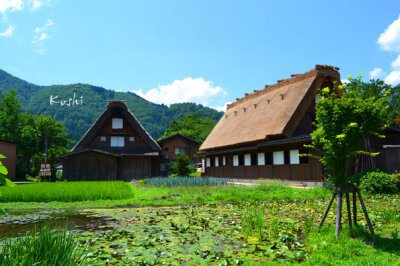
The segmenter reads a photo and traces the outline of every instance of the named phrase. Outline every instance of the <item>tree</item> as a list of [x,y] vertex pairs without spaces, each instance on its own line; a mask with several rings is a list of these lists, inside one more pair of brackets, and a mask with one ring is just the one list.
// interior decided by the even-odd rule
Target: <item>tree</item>
[[[383,137],[380,133],[393,119],[396,107],[392,105],[393,101],[393,95],[389,86],[379,82],[363,83],[360,76],[356,79],[350,79],[350,83],[344,86],[339,86],[334,89],[326,88],[322,89],[320,93],[323,97],[316,102],[316,130],[311,134],[312,140],[312,145],[307,146],[318,151],[320,155],[319,159],[326,168],[328,172],[330,182],[335,185],[336,189],[320,224],[321,227],[336,194],[337,196],[337,212],[336,235],[339,235],[341,220],[342,196],[345,192],[348,209],[349,225],[351,231],[351,216],[349,198],[349,194],[348,171],[352,161],[357,155],[362,154],[373,156],[378,154],[363,150],[364,139],[372,135]],[[369,219],[361,195],[358,189],[359,199],[363,207],[364,213],[368,223]],[[369,227],[374,239],[374,234],[371,226]]]
[[168,168],[176,175],[179,176],[188,176],[193,173],[195,172],[195,168],[190,166],[191,162],[190,158],[188,156],[178,153],[175,157],[175,161],[173,165]]
[[164,134],[160,139],[170,136],[174,134],[179,133],[186,136],[191,138],[201,143],[205,140],[212,130],[216,124],[216,121],[212,119],[207,117],[203,118],[197,114],[189,115],[184,117],[180,119],[171,121],[169,127]]
[[[0,186],[4,186],[6,185],[6,181],[5,177],[8,173],[8,169],[3,165],[1,161],[0,162]],[[0,159],[5,159],[6,157],[4,155],[0,154]]]

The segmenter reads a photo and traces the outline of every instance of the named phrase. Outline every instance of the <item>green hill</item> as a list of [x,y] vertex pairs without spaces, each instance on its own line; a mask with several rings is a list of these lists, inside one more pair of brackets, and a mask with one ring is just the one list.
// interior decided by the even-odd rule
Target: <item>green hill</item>
[[25,81],[11,75],[4,71],[0,70],[0,93],[4,94],[12,89],[16,89],[18,97],[23,109],[34,114],[40,114],[51,115],[54,119],[63,123],[69,134],[69,138],[78,141],[106,107],[107,100],[113,99],[120,100],[125,100],[129,108],[154,139],[158,139],[169,125],[170,121],[179,119],[187,115],[198,114],[202,117],[209,117],[217,121],[219,120],[223,113],[207,107],[192,103],[173,104],[169,107],[165,105],[152,103],[144,99],[133,93],[127,92],[118,92],[87,84],[56,85],[50,86],[39,86]]

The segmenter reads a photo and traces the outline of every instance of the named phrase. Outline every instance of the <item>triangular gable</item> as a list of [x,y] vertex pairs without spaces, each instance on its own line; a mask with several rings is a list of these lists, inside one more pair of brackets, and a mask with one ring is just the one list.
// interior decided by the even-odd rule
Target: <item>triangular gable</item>
[[252,143],[280,138],[291,137],[315,97],[317,93],[317,89],[321,87],[327,79],[340,83],[340,76],[336,68],[317,65],[316,69],[314,69],[304,74],[296,75],[290,79],[278,81],[278,84],[268,86],[264,89],[251,94],[246,94],[246,96],[229,105],[225,114],[220,120],[207,138],[201,146],[200,151],[208,150]]
[[174,134],[170,136],[164,138],[158,141],[159,145],[160,144],[167,141],[172,139],[175,138],[182,138],[189,142],[191,142],[197,145],[200,144],[200,143],[195,140],[191,138],[186,136],[179,133],[175,133],[177,134]]
[[160,147],[148,133],[136,118],[130,111],[124,101],[109,100],[106,108],[103,112],[92,125],[84,135],[73,148],[71,151],[74,152],[82,150],[86,148],[91,141],[100,131],[113,116],[114,112],[117,110],[122,117],[135,131],[149,148],[154,151],[161,151]]

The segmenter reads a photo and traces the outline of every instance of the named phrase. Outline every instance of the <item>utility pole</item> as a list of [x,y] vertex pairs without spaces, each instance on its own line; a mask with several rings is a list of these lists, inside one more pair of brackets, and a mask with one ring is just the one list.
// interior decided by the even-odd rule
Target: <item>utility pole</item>
[[48,146],[48,135],[46,131],[45,133],[45,163],[47,163]]

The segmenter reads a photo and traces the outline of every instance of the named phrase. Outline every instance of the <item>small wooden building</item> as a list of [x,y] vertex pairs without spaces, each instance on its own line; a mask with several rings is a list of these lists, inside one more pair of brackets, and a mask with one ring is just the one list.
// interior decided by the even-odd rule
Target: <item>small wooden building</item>
[[105,111],[100,116],[70,152],[61,156],[63,163],[63,175],[66,180],[129,180],[163,175],[162,162],[163,158],[161,148],[152,138],[130,111],[124,101],[109,100]]
[[[341,83],[338,68],[324,65],[316,65],[316,68],[303,74],[292,75],[292,78],[281,80],[276,84],[268,86],[261,90],[255,91],[227,106],[227,110],[200,148],[200,152],[205,158],[205,175],[215,177],[254,179],[258,178],[300,181],[321,181],[323,170],[321,163],[316,158],[298,157],[298,153],[310,153],[303,145],[311,143],[310,133],[314,130],[312,123],[315,119],[315,103],[319,88],[328,87],[333,88]],[[389,138],[385,144],[374,143],[371,139],[371,145],[379,149],[386,149],[382,162],[377,163],[377,167],[389,172],[400,168],[400,160],[391,154],[399,152],[393,150],[399,146],[398,133],[392,133],[398,137]],[[391,157],[390,163],[386,157]]]
[[0,140],[0,154],[1,154],[8,158],[2,159],[0,159],[3,165],[7,168],[8,172],[7,178],[11,179],[15,179],[16,177],[16,150],[17,144],[8,141],[2,140]]
[[190,158],[193,163],[198,163],[197,150],[200,143],[190,138],[179,133],[173,135],[169,136],[158,141],[158,143],[161,147],[166,157],[169,161],[174,161],[176,155],[180,153],[186,155]]

